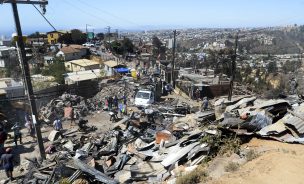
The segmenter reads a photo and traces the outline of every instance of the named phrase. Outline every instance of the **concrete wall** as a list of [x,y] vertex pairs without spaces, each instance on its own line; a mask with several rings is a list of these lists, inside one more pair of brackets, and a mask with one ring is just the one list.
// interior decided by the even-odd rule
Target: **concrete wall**
[[104,65],[104,70],[106,74],[106,76],[113,76],[115,73],[114,69],[106,65]]

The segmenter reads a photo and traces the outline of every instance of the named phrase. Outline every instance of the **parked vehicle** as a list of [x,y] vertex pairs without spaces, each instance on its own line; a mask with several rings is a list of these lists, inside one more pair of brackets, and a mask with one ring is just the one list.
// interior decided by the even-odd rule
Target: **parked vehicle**
[[87,42],[83,44],[83,46],[90,47],[94,47],[94,44],[89,42]]
[[135,100],[135,104],[136,106],[140,106],[147,107],[149,105],[153,104],[155,101],[155,96],[153,91],[147,90],[140,90],[136,93]]

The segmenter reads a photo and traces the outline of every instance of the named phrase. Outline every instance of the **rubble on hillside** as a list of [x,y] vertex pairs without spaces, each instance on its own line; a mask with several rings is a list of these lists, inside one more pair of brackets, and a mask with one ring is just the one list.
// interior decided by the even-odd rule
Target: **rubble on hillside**
[[[69,183],[92,183],[98,181],[102,183],[130,183],[137,182],[160,183],[167,181],[173,182],[178,175],[175,171],[181,166],[188,170],[193,170],[207,157],[215,154],[213,147],[218,145],[214,145],[205,137],[220,137],[229,132],[235,135],[239,135],[264,137],[290,143],[304,143],[303,131],[304,120],[302,99],[298,97],[272,100],[266,100],[251,96],[240,96],[229,101],[225,99],[219,99],[215,101],[214,108],[206,111],[194,110],[187,104],[174,100],[157,103],[147,109],[153,113],[153,121],[142,111],[133,112],[113,125],[111,130],[103,134],[92,130],[82,134],[75,130],[70,130],[61,136],[58,132],[52,131],[49,137],[50,141],[48,159],[42,163],[34,162],[29,169],[25,182],[32,183],[57,183],[64,180]],[[46,118],[50,118],[49,112],[57,112],[69,103],[78,108],[80,113],[97,110],[90,107],[81,97],[65,94],[49,103],[42,111]],[[103,88],[89,103],[102,99],[109,95],[123,95],[127,88],[128,99],[130,100],[134,89],[123,86],[112,86]]]

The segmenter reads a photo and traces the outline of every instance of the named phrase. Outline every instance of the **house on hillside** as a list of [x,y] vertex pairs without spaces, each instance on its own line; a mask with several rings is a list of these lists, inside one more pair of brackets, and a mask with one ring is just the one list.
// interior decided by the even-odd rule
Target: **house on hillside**
[[65,66],[66,70],[73,72],[75,72],[89,70],[99,69],[101,64],[99,62],[91,60],[85,59],[81,59],[77,60],[73,60],[68,62],[65,62]]
[[17,81],[11,78],[0,78],[0,90],[2,94],[6,93],[6,98],[12,98],[21,97],[25,95],[25,91],[24,86],[22,80],[21,81]]
[[42,37],[34,38],[27,38],[26,42],[28,45],[37,46],[42,46],[48,43],[48,41],[46,37],[40,36]]
[[63,35],[68,33],[68,31],[50,31],[52,32],[48,32],[47,35],[47,40],[49,44],[56,44],[58,43],[58,39]]
[[111,60],[109,61],[104,62],[104,70],[106,74],[106,76],[112,76],[116,73],[115,69],[117,69],[121,67],[125,67],[125,65],[119,63],[118,61]]
[[80,59],[88,54],[88,48],[85,47],[81,45],[67,45],[69,46],[62,47],[58,53],[57,52],[56,57],[62,58],[64,61],[68,61]]
[[89,70],[76,72],[66,73],[64,79],[65,77],[65,84],[74,84],[78,82],[89,81],[95,80],[99,78],[101,78],[101,70],[99,69],[92,69],[94,70]]
[[17,51],[15,47],[12,47],[0,46],[0,68],[7,68],[11,66],[15,66],[19,64],[18,63]]

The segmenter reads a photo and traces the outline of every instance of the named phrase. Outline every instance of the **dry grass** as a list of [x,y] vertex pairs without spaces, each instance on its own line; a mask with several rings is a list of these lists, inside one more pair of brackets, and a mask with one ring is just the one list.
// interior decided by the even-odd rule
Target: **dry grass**
[[256,151],[252,150],[250,150],[246,155],[246,159],[247,161],[251,161],[255,159],[260,156]]
[[177,184],[196,184],[201,182],[205,182],[207,179],[207,173],[203,170],[205,169],[199,168],[197,168],[197,169],[187,174],[181,176],[177,178],[176,183]]
[[238,170],[240,166],[238,163],[233,162],[229,162],[228,165],[225,166],[225,171],[228,172],[234,172]]
[[219,150],[218,154],[220,155],[224,155],[229,156],[234,153],[235,153],[239,154],[240,151],[241,141],[239,138],[235,138],[229,137],[231,138],[226,138],[222,139],[222,144]]

